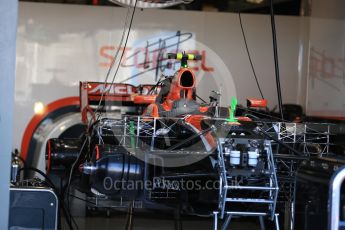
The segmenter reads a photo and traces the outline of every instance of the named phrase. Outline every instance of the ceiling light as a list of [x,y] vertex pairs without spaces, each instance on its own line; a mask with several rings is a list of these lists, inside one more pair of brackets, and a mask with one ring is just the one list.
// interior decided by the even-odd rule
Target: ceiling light
[[[137,0],[137,7],[140,8],[164,8],[169,7],[180,4],[184,3],[185,4],[191,3],[194,0]],[[122,6],[134,6],[135,4],[135,0],[109,0],[109,1]]]
[[246,2],[254,4],[260,4],[264,2],[264,0],[246,0]]

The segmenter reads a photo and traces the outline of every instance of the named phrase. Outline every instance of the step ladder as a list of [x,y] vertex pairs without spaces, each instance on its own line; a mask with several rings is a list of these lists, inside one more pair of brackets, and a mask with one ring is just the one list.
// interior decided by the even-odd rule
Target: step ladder
[[[275,222],[276,229],[279,230],[278,215],[275,211],[276,207],[278,192],[278,185],[271,145],[271,141],[263,140],[262,142],[264,146],[264,151],[261,152],[261,158],[264,162],[264,171],[259,175],[252,175],[244,176],[247,182],[236,182],[232,169],[229,165],[225,158],[230,156],[224,154],[223,144],[229,139],[227,138],[218,138],[218,162],[219,182],[220,186],[219,191],[219,199],[218,210],[213,212],[214,218],[214,230],[218,230],[219,219],[226,219],[220,229],[224,230],[227,229],[232,217],[237,216],[237,217],[250,216],[259,217],[261,228],[264,229],[263,217],[266,217]],[[258,176],[260,181],[259,185],[251,185],[249,181],[258,179]],[[246,210],[237,209],[238,204],[243,205],[247,205]],[[236,194],[241,194],[240,196],[236,197]],[[256,210],[260,208],[260,212]]]

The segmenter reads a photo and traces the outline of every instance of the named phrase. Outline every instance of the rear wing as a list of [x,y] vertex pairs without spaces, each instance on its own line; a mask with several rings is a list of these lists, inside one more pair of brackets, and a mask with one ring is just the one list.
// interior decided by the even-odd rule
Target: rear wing
[[[139,95],[148,95],[155,86],[150,84],[144,85],[134,86],[130,84],[119,83],[115,83],[91,82],[85,81],[80,83],[80,108],[82,115],[82,121],[87,125],[87,116],[89,112],[94,118],[94,111],[100,103],[103,105],[107,103],[112,104],[118,106],[137,106],[135,107],[142,105],[134,98]],[[154,91],[154,95],[157,94],[161,87],[155,87]],[[146,102],[141,104],[147,104]]]

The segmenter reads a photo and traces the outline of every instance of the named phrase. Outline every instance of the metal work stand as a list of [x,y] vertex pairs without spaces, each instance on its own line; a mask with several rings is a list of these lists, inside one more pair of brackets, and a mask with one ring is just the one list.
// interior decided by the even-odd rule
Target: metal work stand
[[[278,215],[275,211],[278,193],[278,185],[275,166],[270,141],[264,141],[264,145],[266,156],[267,165],[265,169],[266,173],[262,175],[262,179],[267,182],[260,186],[251,186],[243,184],[237,184],[233,185],[232,177],[231,173],[226,166],[222,146],[226,139],[220,138],[218,142],[219,178],[220,183],[219,200],[219,209],[213,213],[214,215],[214,230],[218,230],[218,219],[225,219],[224,223],[220,229],[224,230],[227,228],[233,216],[248,216],[259,217],[261,229],[264,229],[263,217],[267,217],[275,222],[276,229],[279,230],[279,226]],[[264,208],[268,212],[258,212],[254,210],[245,211],[227,210],[231,203],[247,203],[257,205],[259,205]],[[251,191],[251,194],[258,194],[257,197],[232,197],[232,192],[239,190],[246,191]],[[267,195],[263,196],[264,191]]]
[[[260,228],[261,230],[265,230],[264,219],[265,216],[267,216],[267,213],[263,213],[245,212],[226,212],[225,215],[225,220],[223,224],[221,226],[221,230],[226,230],[228,227],[231,221],[232,217],[237,216],[258,216],[259,218],[260,224]],[[213,211],[214,219],[214,230],[218,230],[219,223],[218,225],[219,217],[219,212],[215,211],[214,213]],[[279,230],[279,214],[275,214],[274,216],[275,226],[276,230]]]

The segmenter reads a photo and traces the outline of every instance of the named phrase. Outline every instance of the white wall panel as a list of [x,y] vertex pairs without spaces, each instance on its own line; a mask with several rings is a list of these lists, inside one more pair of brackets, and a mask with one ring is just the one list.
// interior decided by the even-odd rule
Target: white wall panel
[[[46,104],[63,97],[78,95],[78,81],[102,81],[108,69],[101,65],[110,61],[100,53],[113,54],[112,48],[120,41],[126,9],[118,7],[100,7],[69,5],[30,3],[21,2],[19,6],[19,18],[17,47],[17,67],[15,119],[15,146],[19,147],[24,129],[33,115],[33,107],[35,102],[40,101]],[[259,92],[256,86],[245,49],[237,14],[225,13],[160,10],[137,10],[128,43],[129,50],[126,54],[127,58],[139,47],[145,48],[147,42],[151,43],[173,36],[178,31],[192,34],[192,38],[180,45],[181,50],[192,50],[205,51],[206,55],[205,65],[213,68],[213,71],[203,71],[200,63],[195,65],[200,68],[197,72],[199,83],[198,91],[201,96],[207,99],[210,90],[218,90],[221,86],[223,94],[222,101],[224,105],[229,104],[231,96],[236,95],[240,103],[244,103],[246,97],[259,97]],[[306,68],[306,53],[308,42],[308,22],[306,18],[297,17],[277,16],[277,35],[281,80],[284,103],[304,103],[305,92],[303,87]],[[243,23],[255,69],[265,97],[269,100],[270,107],[276,106],[277,102],[275,83],[271,32],[269,15],[243,15]],[[116,82],[145,71],[145,69],[133,67],[121,67]],[[136,84],[154,82],[155,78],[155,70],[144,74],[128,83]],[[137,59],[143,60],[145,52],[141,52]],[[125,63],[133,64],[134,58],[129,58]],[[167,44],[173,41],[168,39]]]
[[310,41],[309,52],[308,79],[307,114],[316,116],[339,117],[345,117],[345,33],[345,2],[340,0],[334,0],[326,1],[314,0],[312,7],[312,14],[310,20]]

